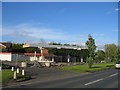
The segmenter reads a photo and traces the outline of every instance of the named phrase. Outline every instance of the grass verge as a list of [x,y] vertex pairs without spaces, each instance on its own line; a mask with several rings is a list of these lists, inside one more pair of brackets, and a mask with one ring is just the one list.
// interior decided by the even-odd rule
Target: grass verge
[[[15,81],[14,78],[13,80],[13,76],[14,72],[12,71],[7,70],[5,71],[0,71],[0,82],[5,83],[3,82]],[[17,80],[16,81],[22,81],[27,80],[31,78],[30,76],[24,76],[20,74],[17,74]]]
[[111,64],[97,64],[93,65],[90,69],[87,64],[83,65],[75,66],[71,66],[63,67],[59,67],[59,69],[70,71],[79,72],[93,72],[105,69],[112,68],[114,67],[114,63],[109,63]]

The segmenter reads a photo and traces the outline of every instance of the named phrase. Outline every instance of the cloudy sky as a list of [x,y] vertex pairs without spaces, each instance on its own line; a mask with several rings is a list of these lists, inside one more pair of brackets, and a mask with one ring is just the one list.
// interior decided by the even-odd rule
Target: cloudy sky
[[99,45],[99,47],[102,47],[102,45],[112,43],[117,43],[118,41],[118,3],[116,2],[65,2],[17,2],[19,3],[11,2],[4,2],[2,5],[2,19],[3,28],[2,37],[2,41],[23,42],[29,41],[33,42],[38,41],[41,39],[45,40],[46,42],[50,42],[71,43],[75,43],[85,45],[83,44],[87,41],[88,35],[89,34],[91,34],[95,40],[97,45]]

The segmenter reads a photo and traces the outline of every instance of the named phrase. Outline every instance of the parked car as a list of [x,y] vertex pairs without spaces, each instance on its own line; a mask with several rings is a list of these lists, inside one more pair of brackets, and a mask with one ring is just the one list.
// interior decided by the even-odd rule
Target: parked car
[[118,69],[119,68],[120,70],[120,61],[118,61],[117,63],[116,61],[115,68]]

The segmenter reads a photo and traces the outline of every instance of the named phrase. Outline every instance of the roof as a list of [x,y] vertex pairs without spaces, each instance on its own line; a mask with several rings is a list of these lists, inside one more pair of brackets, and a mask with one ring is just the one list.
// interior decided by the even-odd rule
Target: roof
[[42,54],[46,57],[58,57],[56,55],[52,54],[48,54],[50,53],[46,54]]
[[56,45],[51,45],[44,43],[39,43],[37,44],[31,44],[30,47],[34,47],[43,48],[55,48],[60,49],[64,48],[65,49],[78,49],[76,50],[80,49],[78,50],[85,49],[87,48],[83,47],[82,48],[79,46],[68,46]]
[[37,54],[33,53],[17,53],[5,52],[0,52],[0,54],[13,54],[26,55],[44,55],[41,53],[35,53]]
[[5,48],[7,47],[1,43],[0,42],[0,47]]

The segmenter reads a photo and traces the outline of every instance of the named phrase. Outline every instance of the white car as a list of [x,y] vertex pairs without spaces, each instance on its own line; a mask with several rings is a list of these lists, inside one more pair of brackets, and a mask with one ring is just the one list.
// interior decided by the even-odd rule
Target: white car
[[120,70],[120,61],[118,62],[116,62],[115,67],[117,70],[119,68]]

